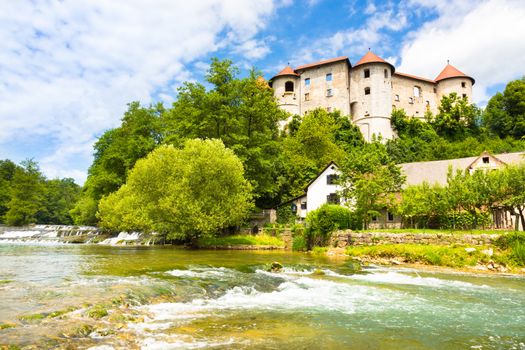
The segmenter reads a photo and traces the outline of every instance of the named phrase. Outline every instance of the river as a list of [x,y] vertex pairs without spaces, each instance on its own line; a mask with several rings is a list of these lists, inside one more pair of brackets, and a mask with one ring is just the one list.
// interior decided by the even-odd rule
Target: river
[[[114,247],[94,245],[60,245],[0,244],[0,322],[8,328],[0,330],[0,345],[34,348],[73,348],[99,350],[122,349],[244,349],[525,349],[525,281],[524,277],[442,273],[390,267],[368,267],[361,269],[348,260],[336,260],[300,253],[257,251],[195,251],[164,247]],[[272,261],[279,261],[284,267],[281,272],[267,272]]]

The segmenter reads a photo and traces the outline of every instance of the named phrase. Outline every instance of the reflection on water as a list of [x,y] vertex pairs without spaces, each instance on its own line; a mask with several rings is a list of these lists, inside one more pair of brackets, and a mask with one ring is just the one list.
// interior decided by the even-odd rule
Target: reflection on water
[[[517,277],[433,273],[394,268],[368,268],[359,272],[351,262],[283,252],[193,251],[160,247],[141,248],[93,246],[20,246],[1,245],[0,253],[0,321],[4,329],[0,330],[0,345],[88,348],[95,349],[261,348],[446,349],[469,348],[495,349],[504,348],[525,349],[525,279]],[[285,267],[280,273],[266,272],[271,261],[279,261]]]

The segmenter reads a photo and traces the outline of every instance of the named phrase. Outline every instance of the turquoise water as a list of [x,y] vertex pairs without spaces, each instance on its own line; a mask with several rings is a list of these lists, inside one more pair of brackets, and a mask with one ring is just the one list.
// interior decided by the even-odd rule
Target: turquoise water
[[[228,251],[194,251],[160,247],[139,248],[84,245],[0,245],[0,322],[11,327],[0,331],[0,345],[34,346],[39,348],[128,349],[233,348],[294,349],[525,349],[525,278],[517,277],[440,273],[397,268],[371,267],[359,269],[348,260],[331,260],[300,253]],[[280,272],[268,272],[269,263],[279,261],[285,268]],[[90,311],[101,308],[108,313],[99,318]]]

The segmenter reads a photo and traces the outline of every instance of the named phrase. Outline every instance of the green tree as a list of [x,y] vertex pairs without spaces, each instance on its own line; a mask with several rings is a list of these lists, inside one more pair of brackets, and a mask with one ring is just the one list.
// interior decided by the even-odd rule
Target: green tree
[[350,152],[342,166],[342,172],[341,183],[343,187],[342,193],[344,197],[349,199],[349,205],[354,206],[357,214],[362,218],[363,226],[368,229],[368,224],[372,216],[379,215],[379,211],[386,208],[394,208],[396,204],[396,193],[400,191],[404,180],[399,168],[394,163],[389,156],[384,145],[379,142],[373,142]]
[[258,206],[267,206],[277,204],[274,200],[279,190],[275,182],[280,170],[280,154],[278,122],[289,117],[277,104],[272,90],[256,71],[251,71],[248,77],[241,79],[237,78],[238,70],[229,60],[213,59],[206,77],[207,82],[213,86],[209,91],[200,83],[185,83],[179,90],[177,101],[173,104],[173,108],[164,115],[163,119],[165,142],[180,147],[186,139],[200,138],[202,139],[213,138],[222,140],[226,147],[231,148],[244,164],[247,179],[252,183]]
[[7,204],[7,211],[5,215],[5,221],[8,225],[19,226],[37,222],[38,213],[45,207],[44,198],[45,189],[44,184],[44,178],[36,162],[32,160],[26,160],[21,163],[21,167],[16,167],[10,186],[10,198]]
[[465,97],[461,98],[455,93],[451,93],[450,95],[442,97],[439,107],[439,113],[434,117],[430,119],[430,123],[439,135],[454,140],[462,139],[466,136],[479,134],[479,127],[481,123],[481,110],[474,105],[468,103],[468,99]]
[[10,199],[11,186],[11,182],[14,176],[16,170],[18,166],[10,160],[6,159],[7,160],[0,160],[0,223],[4,223],[4,217],[8,209],[8,203]]
[[58,179],[48,180],[44,182],[44,207],[38,212],[37,219],[37,223],[52,224],[72,224],[73,220],[70,214],[70,210],[74,207],[79,198],[81,189],[71,178],[65,178],[63,179]]
[[[93,216],[97,209],[93,210],[93,199],[96,206],[102,197],[117,190],[126,180],[129,171],[138,159],[143,158],[160,144],[162,140],[160,115],[164,112],[164,107],[160,104],[148,107],[142,107],[139,102],[133,102],[128,105],[128,109],[125,113],[120,127],[106,131],[95,144],[94,160],[88,171],[88,177],[82,191],[82,199],[73,210],[76,224],[94,224]],[[88,210],[85,214],[82,210]]]
[[113,230],[137,230],[160,233],[171,239],[181,239],[195,243],[201,235],[212,235],[229,226],[238,225],[252,209],[250,185],[244,178],[244,172],[242,164],[232,151],[226,148],[220,140],[195,140],[186,141],[183,149],[177,149],[172,146],[161,146],[148,155],[145,159],[139,160],[131,172],[126,183],[117,191],[102,199],[99,205],[99,217],[101,226]]
[[525,165],[522,164],[518,166],[508,166],[502,171],[500,180],[502,185],[501,194],[501,204],[513,213],[520,219],[522,227],[525,227]]
[[498,93],[490,99],[483,114],[483,121],[485,126],[493,133],[502,137],[511,136],[518,139],[525,137],[525,76],[523,78],[509,82],[506,87],[503,93]]

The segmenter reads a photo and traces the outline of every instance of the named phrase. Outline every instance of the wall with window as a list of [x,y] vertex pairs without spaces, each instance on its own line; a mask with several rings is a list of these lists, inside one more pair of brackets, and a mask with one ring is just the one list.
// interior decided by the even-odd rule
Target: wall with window
[[332,111],[339,110],[345,115],[350,115],[349,96],[349,71],[347,63],[344,61],[337,62],[313,67],[298,71],[301,76],[300,81],[301,98],[300,113],[302,115],[309,111],[319,107]]
[[472,102],[472,81],[468,78],[450,78],[448,79],[444,79],[437,83],[437,96],[439,100],[444,96],[446,96],[453,92],[457,93],[460,98],[465,94],[471,104]]
[[299,105],[300,101],[299,100],[301,96],[299,86],[300,82],[300,78],[295,76],[279,76],[274,79],[272,83],[272,87],[274,90],[274,94],[279,102],[279,106],[284,110],[292,114],[299,114],[300,110]]
[[392,105],[398,109],[404,109],[408,116],[418,117],[423,119],[427,110],[430,110],[433,114],[437,113],[438,102],[436,93],[434,91],[436,88],[436,84],[432,82],[408,77],[395,74],[392,80]]
[[335,201],[337,196],[338,200],[339,204],[342,199],[338,198],[341,187],[338,183],[338,177],[340,173],[336,165],[332,164],[310,184],[307,190],[307,209],[309,212],[318,208],[329,201]]
[[369,224],[369,229],[397,229],[402,228],[402,219],[400,215],[396,215],[392,212],[386,209],[382,209],[377,217],[372,218]]
[[393,135],[390,123],[390,117],[392,109],[392,92],[391,85],[392,73],[390,65],[382,63],[371,63],[358,66],[352,68],[350,85],[351,87],[351,95],[352,117],[355,124],[360,127],[362,134],[367,141],[372,138],[371,132],[377,135],[381,134],[384,139],[391,139]]

